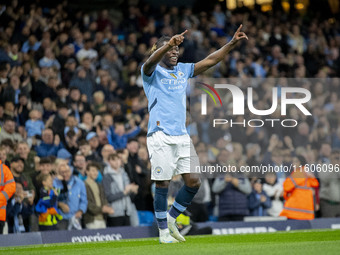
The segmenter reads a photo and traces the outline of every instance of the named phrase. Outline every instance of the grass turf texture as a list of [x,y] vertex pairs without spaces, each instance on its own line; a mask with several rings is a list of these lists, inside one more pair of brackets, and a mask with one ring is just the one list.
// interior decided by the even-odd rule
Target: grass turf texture
[[194,236],[186,237],[187,241],[185,243],[171,244],[159,244],[157,238],[141,239],[136,239],[106,242],[88,243],[80,243],[52,244],[18,247],[0,248],[0,254],[4,254],[8,255],[15,254],[23,254],[27,255],[32,254],[58,254],[62,255],[67,254],[79,254],[83,255],[92,254],[98,254],[102,255],[109,254],[117,254],[121,255],[126,254],[157,254],[164,255],[168,254],[175,255],[183,254],[187,255],[210,254],[282,254],[306,254],[310,255],[315,254],[340,254],[340,230],[315,230],[313,231],[299,231],[268,233],[254,234],[246,234],[215,236]]

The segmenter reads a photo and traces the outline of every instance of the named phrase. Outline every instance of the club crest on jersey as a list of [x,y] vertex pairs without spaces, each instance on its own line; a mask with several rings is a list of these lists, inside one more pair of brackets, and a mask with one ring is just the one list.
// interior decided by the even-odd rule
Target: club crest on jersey
[[184,75],[184,73],[180,71],[178,73],[179,77],[183,77]]
[[163,169],[159,166],[157,166],[154,170],[154,174],[157,175],[161,175],[163,173]]

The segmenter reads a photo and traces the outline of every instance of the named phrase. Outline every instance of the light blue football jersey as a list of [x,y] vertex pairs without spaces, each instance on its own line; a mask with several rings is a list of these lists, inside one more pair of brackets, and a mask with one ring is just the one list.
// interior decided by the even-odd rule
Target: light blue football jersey
[[148,126],[148,136],[157,131],[162,131],[168,135],[177,136],[187,134],[187,131],[185,126],[186,118],[186,89],[188,84],[189,78],[192,78],[194,73],[194,63],[179,63],[171,70],[162,67],[158,64],[151,76],[148,76],[143,73],[143,65],[141,70],[143,81],[143,87],[148,100],[148,108],[150,116]]

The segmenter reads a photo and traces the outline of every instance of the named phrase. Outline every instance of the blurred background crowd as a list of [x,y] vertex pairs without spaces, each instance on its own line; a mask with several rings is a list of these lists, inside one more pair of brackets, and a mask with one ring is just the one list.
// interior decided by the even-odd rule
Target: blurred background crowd
[[[317,7],[303,13],[285,12],[279,8],[268,12],[262,12],[258,5],[253,8],[241,7],[231,11],[217,1],[206,10],[197,10],[187,6],[154,6],[145,1],[125,1],[119,8],[90,11],[82,11],[65,1],[57,3],[35,0],[24,1],[12,0],[0,6],[0,160],[10,168],[17,185],[16,194],[7,202],[7,223],[9,233],[41,230],[95,228],[125,225],[141,226],[153,209],[152,188],[146,140],[148,115],[147,102],[142,86],[140,67],[148,56],[148,51],[161,35],[173,35],[188,29],[185,40],[180,48],[180,62],[197,62],[228,42],[241,22],[249,40],[240,44],[221,62],[201,75],[200,80],[232,78],[244,80],[274,78],[275,82],[263,82],[256,88],[256,107],[266,109],[270,107],[272,86],[290,86],[287,76],[299,79],[301,85],[313,94],[308,108],[313,115],[307,117],[293,109],[288,113],[300,121],[294,131],[280,127],[246,128],[224,126],[213,132],[205,122],[188,124],[189,129],[202,165],[258,165],[262,163],[276,165],[293,163],[299,165],[309,163],[340,164],[340,70],[340,28],[338,12],[318,12]],[[285,180],[288,174],[269,173],[263,178],[252,178],[231,174],[220,176],[203,176],[201,189],[188,210],[193,221],[222,220],[241,220],[246,216],[280,216],[288,193],[292,193],[294,188],[288,189]],[[319,181],[308,184],[313,190],[313,204],[310,208],[317,217],[340,217],[340,176],[315,176],[308,174],[299,177]],[[182,180],[175,177],[169,196],[175,197]],[[192,92],[187,103],[193,108],[198,102],[198,95]],[[280,111],[275,111],[271,117],[280,119]]]

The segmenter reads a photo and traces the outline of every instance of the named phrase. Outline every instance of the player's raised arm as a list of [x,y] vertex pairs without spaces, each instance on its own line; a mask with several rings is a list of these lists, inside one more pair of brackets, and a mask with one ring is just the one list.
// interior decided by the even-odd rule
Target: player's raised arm
[[241,32],[242,25],[240,25],[240,26],[235,33],[231,41],[230,42],[208,56],[204,59],[195,64],[194,72],[194,76],[196,76],[202,73],[219,62],[224,59],[227,54],[233,49],[239,40],[244,39],[248,39],[247,35],[243,32]]
[[157,64],[158,64],[166,53],[167,52],[174,47],[177,47],[183,42],[185,33],[188,31],[186,29],[183,33],[173,36],[169,41],[165,42],[162,46],[157,49],[157,45],[154,45],[152,51],[154,51],[150,57],[148,58],[143,67],[143,71],[147,76],[151,76],[151,75],[155,69]]

